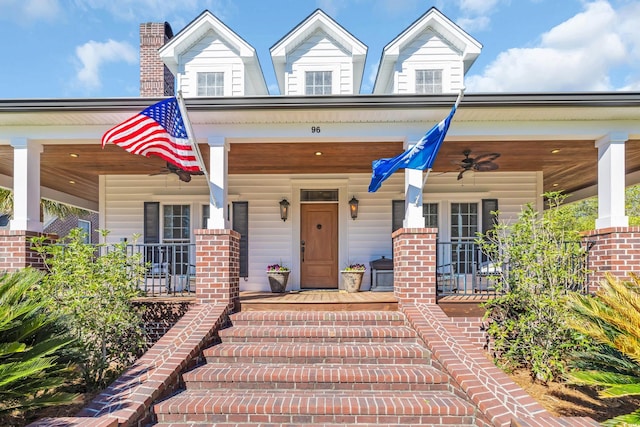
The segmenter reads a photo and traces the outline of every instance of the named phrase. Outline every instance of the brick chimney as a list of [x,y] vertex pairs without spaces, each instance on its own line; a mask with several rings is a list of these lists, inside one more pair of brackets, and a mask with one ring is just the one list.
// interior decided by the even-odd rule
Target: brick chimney
[[173,37],[173,33],[170,24],[166,22],[164,23],[145,23],[140,25],[140,97],[154,97],[171,96],[175,95],[175,89],[174,76],[164,64],[161,60],[158,54],[158,49]]

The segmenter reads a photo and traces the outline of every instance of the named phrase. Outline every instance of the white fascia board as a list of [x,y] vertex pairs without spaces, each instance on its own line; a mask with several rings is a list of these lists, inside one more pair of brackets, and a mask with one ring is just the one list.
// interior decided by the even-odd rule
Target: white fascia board
[[216,33],[236,50],[241,58],[247,63],[247,57],[257,62],[255,49],[219,20],[214,15],[207,11],[194,21],[158,50],[160,57],[170,70],[176,75],[178,71],[178,58],[210,30]]
[[333,38],[347,51],[351,53],[353,57],[366,56],[367,48],[364,44],[342,28],[320,10],[317,10],[314,14],[293,30],[289,34],[270,49],[272,58],[286,58],[287,53],[294,49],[306,39],[310,34],[314,33],[317,29],[321,29]]

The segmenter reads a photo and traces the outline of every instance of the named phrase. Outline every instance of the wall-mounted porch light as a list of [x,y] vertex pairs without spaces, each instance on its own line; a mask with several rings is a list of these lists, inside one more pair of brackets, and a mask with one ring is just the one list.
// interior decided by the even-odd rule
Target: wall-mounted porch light
[[358,207],[359,201],[353,196],[351,200],[347,203],[349,203],[350,214],[352,219],[354,220],[357,218],[358,214]]
[[287,220],[288,216],[290,203],[285,199],[284,199],[279,202],[280,208],[280,215],[282,220],[285,221]]

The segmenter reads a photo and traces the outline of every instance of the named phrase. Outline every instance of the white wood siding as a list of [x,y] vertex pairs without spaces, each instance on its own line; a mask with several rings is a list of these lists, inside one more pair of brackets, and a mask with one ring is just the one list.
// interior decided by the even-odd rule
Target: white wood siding
[[[248,201],[249,211],[249,278],[240,282],[241,290],[269,290],[265,269],[268,264],[281,262],[292,268],[290,289],[299,285],[299,266],[293,264],[298,260],[299,242],[294,240],[299,226],[299,205],[292,203],[289,219],[284,223],[279,216],[279,201],[285,198],[291,202],[297,198],[293,193],[295,185],[303,189],[305,184],[293,184],[298,181],[310,182],[309,188],[337,188],[334,182],[338,180],[344,182],[339,213],[342,218],[340,233],[341,245],[339,268],[343,268],[349,263],[364,263],[368,268],[363,282],[366,290],[370,285],[369,262],[382,256],[392,258],[391,226],[391,200],[404,200],[404,174],[400,170],[386,181],[376,193],[368,193],[370,174],[312,176],[298,175],[230,175],[229,180],[229,196],[231,200]],[[143,234],[143,202],[158,201],[162,204],[190,204],[192,208],[192,227],[201,227],[201,205],[208,203],[207,189],[203,177],[194,177],[190,183],[182,183],[173,175],[155,176],[104,176],[104,205],[101,209],[105,228],[111,232],[107,241],[117,242],[124,238],[131,241],[133,234]],[[424,194],[424,202],[438,202],[441,225],[440,237],[443,242],[448,240],[448,207],[451,202],[479,202],[490,197],[499,199],[500,220],[514,221],[526,203],[537,202],[540,176],[536,173],[487,172],[466,174],[464,180],[456,181],[456,173],[433,174],[429,177]],[[346,203],[353,195],[359,200],[359,214],[356,220],[350,219]]]
[[464,72],[461,54],[437,34],[432,31],[426,31],[403,49],[398,58],[398,65],[394,79],[396,83],[395,93],[415,93],[415,70],[426,69],[442,69],[443,93],[451,93],[459,91],[464,85],[463,76]]
[[182,91],[185,97],[197,97],[197,72],[224,72],[225,96],[245,96],[245,66],[238,53],[214,32],[210,31],[180,58],[180,68],[181,72],[178,76],[178,86]]
[[317,31],[289,54],[287,59],[288,63],[286,68],[287,72],[285,77],[286,87],[286,95],[305,95],[305,72],[310,71],[332,71],[333,94],[353,94],[353,64],[350,54],[341,49],[338,44],[322,31]]

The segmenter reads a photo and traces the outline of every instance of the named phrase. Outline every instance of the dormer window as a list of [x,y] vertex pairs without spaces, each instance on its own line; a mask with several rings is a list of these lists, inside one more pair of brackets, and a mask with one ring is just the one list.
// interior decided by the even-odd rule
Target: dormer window
[[332,94],[332,71],[307,71],[305,79],[305,95],[328,95]]
[[224,72],[197,72],[197,96],[224,96]]
[[416,81],[416,88],[415,92],[419,94],[440,94],[443,92],[442,85],[442,70],[438,69],[429,69],[425,70],[416,70],[415,83]]

